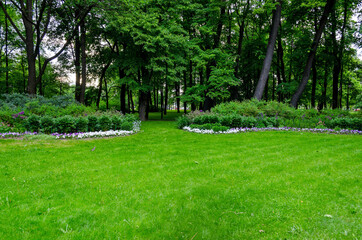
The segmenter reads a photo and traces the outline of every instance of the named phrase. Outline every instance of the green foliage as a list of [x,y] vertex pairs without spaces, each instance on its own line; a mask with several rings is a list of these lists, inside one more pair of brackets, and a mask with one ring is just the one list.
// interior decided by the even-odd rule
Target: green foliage
[[344,129],[351,129],[358,130],[362,130],[362,118],[334,118],[336,119],[332,119],[328,124],[328,127],[332,128],[336,128],[336,127]]
[[42,132],[46,133],[47,134],[54,132],[53,130],[56,129],[54,122],[54,119],[52,117],[46,116],[44,116],[40,118],[40,123]]
[[121,126],[122,120],[123,119],[118,116],[115,115],[111,117],[112,127],[113,130],[119,130]]
[[71,133],[76,131],[76,122],[74,117],[68,115],[58,118],[56,118],[55,123],[56,124],[58,133]]
[[88,116],[88,130],[92,132],[98,130],[99,126],[98,124],[98,120],[96,116]]
[[111,129],[112,127],[112,122],[109,116],[105,115],[103,116],[102,116],[98,118],[98,122],[99,126],[102,131],[107,131]]
[[198,116],[193,119],[193,123],[198,124],[214,123],[218,123],[219,121],[219,117],[217,115],[211,114],[209,114],[205,115],[207,114],[199,116]]
[[12,128],[11,127],[9,124],[2,122],[0,122],[0,133],[10,132]]
[[356,98],[356,104],[354,106],[355,109],[360,109],[361,112],[362,106],[362,93],[360,93]]
[[186,126],[189,126],[191,123],[190,119],[185,115],[178,117],[176,121],[177,127],[177,128],[181,129]]
[[82,117],[78,117],[78,119],[77,117],[75,121],[76,127],[76,131],[79,132],[87,132],[88,130],[88,118]]
[[133,123],[131,122],[123,122],[120,127],[121,130],[130,131],[133,129]]
[[228,130],[229,128],[225,126],[220,126],[214,125],[212,128],[213,131],[216,132],[224,132]]
[[40,117],[36,115],[32,115],[26,119],[25,124],[26,129],[28,129],[30,131],[35,132],[39,132],[40,126],[41,128],[40,121]]

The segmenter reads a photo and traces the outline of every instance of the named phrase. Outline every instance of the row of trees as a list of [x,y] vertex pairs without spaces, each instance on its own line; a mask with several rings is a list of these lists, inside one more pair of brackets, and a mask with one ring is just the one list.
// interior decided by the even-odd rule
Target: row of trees
[[[91,0],[0,0],[0,37],[0,52],[1,64],[0,75],[1,93],[26,92],[33,94],[52,95],[73,92],[76,99],[82,103],[99,105],[103,98],[107,100],[117,98],[122,112],[137,108],[142,120],[146,119],[150,109],[160,109],[165,112],[171,98],[179,110],[181,103],[193,109],[208,110],[219,102],[254,98],[287,102],[296,107],[298,103],[306,107],[333,108],[350,107],[350,99],[361,93],[362,65],[353,46],[362,47],[360,24],[352,19],[360,17],[361,5],[358,0],[325,1],[285,0],[184,0],[180,1],[158,0],[112,0],[95,1]],[[63,79],[71,73],[75,73],[75,82],[69,84]]]

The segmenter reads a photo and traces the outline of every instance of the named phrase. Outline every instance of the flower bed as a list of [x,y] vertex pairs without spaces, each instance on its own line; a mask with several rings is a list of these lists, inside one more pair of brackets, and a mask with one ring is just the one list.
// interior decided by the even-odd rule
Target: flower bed
[[94,138],[120,136],[126,136],[131,135],[137,132],[137,131],[130,130],[132,131],[116,130],[111,130],[107,131],[89,132],[81,133],[83,132],[77,133],[66,133],[62,134],[54,133],[51,135],[56,136],[57,139],[75,139]]
[[231,128],[225,131],[215,131],[211,129],[203,129],[193,128],[186,126],[182,129],[189,132],[191,132],[203,134],[230,134],[246,132],[250,132],[271,131],[278,131],[299,132],[308,132],[319,133],[340,134],[346,134],[361,135],[362,131],[356,130],[340,129],[342,130],[329,129],[307,128],[282,127],[276,128],[278,127],[255,128],[257,127],[251,128]]
[[26,135],[36,135],[39,133],[35,132],[30,132],[26,131],[28,132],[12,132],[0,133],[0,137],[3,138],[17,138],[22,137]]
[[[58,139],[74,139],[95,138],[109,137],[118,136],[126,136],[134,134],[140,131],[140,127],[141,121],[137,121],[133,123],[133,129],[128,131],[129,130],[116,130],[100,131],[88,132],[66,133],[52,133],[51,136],[55,136],[57,140]],[[0,138],[16,138],[23,137],[27,135],[38,135],[38,133],[36,132],[25,132],[21,133],[17,132],[9,132],[5,133],[0,133]]]

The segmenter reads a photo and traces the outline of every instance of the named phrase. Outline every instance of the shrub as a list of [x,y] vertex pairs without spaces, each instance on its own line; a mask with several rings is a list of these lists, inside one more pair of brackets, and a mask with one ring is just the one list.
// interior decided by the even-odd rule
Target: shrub
[[91,131],[92,132],[97,130],[98,128],[98,121],[97,117],[93,116],[88,116],[88,131]]
[[56,132],[52,130],[55,130],[54,124],[54,120],[53,118],[48,116],[45,116],[40,118],[40,124],[42,132],[49,134],[49,133]]
[[99,125],[101,130],[103,131],[107,131],[111,129],[112,127],[112,122],[109,116],[105,115],[103,116],[102,116],[98,119],[98,123]]
[[296,117],[297,110],[287,105],[287,104],[274,101],[269,101],[271,102],[265,102],[265,104],[261,105],[261,109],[260,107],[261,112],[263,112],[265,116],[272,117],[277,117],[292,118]]
[[336,128],[336,127],[344,129],[362,130],[362,118],[334,118],[336,119],[332,119],[328,125],[329,128]]
[[79,132],[87,132],[88,128],[88,119],[83,117],[78,117],[80,118],[76,118],[75,123],[76,127],[76,131]]
[[215,132],[223,132],[228,130],[229,128],[225,126],[218,126],[216,125],[212,127],[212,130]]
[[75,120],[73,117],[69,116],[62,116],[64,117],[56,118],[56,119],[55,123],[57,127],[57,131],[60,133],[71,133],[76,131],[76,127]]
[[225,115],[227,116],[222,116],[218,119],[220,119],[220,124],[224,126],[232,127],[233,117],[235,116],[231,115]]
[[10,132],[12,129],[9,124],[3,123],[5,122],[0,122],[0,133]]
[[32,115],[26,119],[25,126],[27,130],[35,132],[38,132],[40,128],[40,118],[36,115]]
[[112,125],[112,129],[115,130],[120,130],[121,125],[122,121],[122,118],[118,116],[112,116],[111,119]]
[[177,128],[181,129],[186,126],[189,126],[191,123],[190,119],[185,115],[178,117],[176,121],[177,127]]
[[120,130],[131,131],[133,128],[133,123],[129,122],[124,122],[122,123],[120,128],[122,129]]
[[208,123],[218,123],[219,121],[219,120],[218,116],[213,114],[208,115],[204,114],[206,115],[202,115],[194,118],[193,121],[196,124],[200,124],[200,125]]

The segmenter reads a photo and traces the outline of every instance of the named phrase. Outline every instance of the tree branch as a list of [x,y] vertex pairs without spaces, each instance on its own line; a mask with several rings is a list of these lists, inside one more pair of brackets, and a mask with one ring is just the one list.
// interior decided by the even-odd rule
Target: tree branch
[[8,19],[15,30],[24,43],[26,42],[26,40],[24,36],[22,35],[20,31],[11,18],[8,13],[2,1],[3,0],[0,0],[0,6],[3,11],[5,14],[7,18]]

